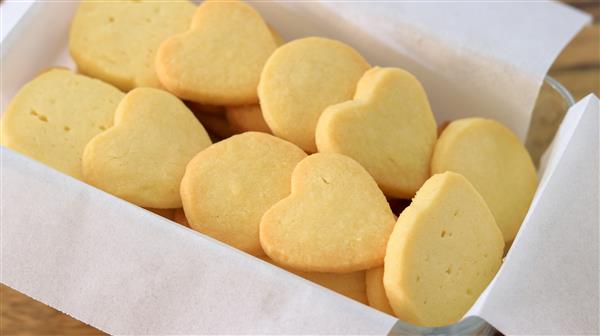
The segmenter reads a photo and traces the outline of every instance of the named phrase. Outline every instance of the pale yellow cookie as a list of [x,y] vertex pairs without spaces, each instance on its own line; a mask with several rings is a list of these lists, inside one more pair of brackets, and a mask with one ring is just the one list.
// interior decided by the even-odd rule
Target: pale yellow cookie
[[261,75],[258,91],[262,110],[265,120],[274,134],[296,144],[308,152],[316,152],[317,148],[315,142],[315,129],[319,118],[324,109],[331,105],[352,99],[358,80],[370,66],[361,55],[349,46],[340,42],[323,38],[311,37],[292,41],[278,48],[268,60]]
[[411,205],[402,212],[387,245],[387,252],[385,257],[384,286],[390,304],[397,317],[404,321],[418,325],[431,327],[448,325],[459,321],[494,277],[501,264],[504,245],[501,232],[484,200],[466,178],[454,172],[433,175],[417,193]]
[[394,316],[394,313],[390,305],[384,288],[383,281],[384,267],[378,267],[366,271],[366,293],[368,300],[369,306],[388,314]]
[[291,195],[277,203],[265,213],[261,221],[260,232],[261,245],[268,256],[277,263],[292,269],[313,272],[347,273],[366,269],[382,265],[387,241],[394,225],[395,219],[384,196],[370,175],[355,161],[348,157],[333,153],[319,153],[310,156],[300,162],[294,170],[292,177]]
[[257,87],[261,71],[268,57],[276,49],[276,43],[269,28],[262,18],[250,5],[237,1],[205,1],[198,8],[192,20],[191,28],[186,32],[175,35],[164,41],[159,49],[156,61],[156,69],[161,82],[168,90],[185,99],[211,105],[237,105],[254,104],[258,102]]
[[226,118],[230,126],[239,132],[254,131],[268,133],[272,133],[264,120],[261,109],[259,105],[250,105],[246,106],[226,107]]
[[52,69],[41,74],[21,88],[6,109],[2,117],[0,137],[3,145],[50,166],[77,179],[82,179],[81,160],[84,148],[90,139],[112,125],[115,110],[124,94],[116,88],[99,80],[76,74],[64,69]]
[[316,130],[316,141],[319,152],[334,152],[347,155],[359,162],[373,177],[385,194],[390,197],[410,199],[429,176],[430,159],[437,137],[435,120],[431,111],[425,91],[417,79],[409,73],[401,69],[375,67],[364,74],[358,83],[354,99],[327,107],[319,119]]
[[207,133],[191,112],[179,99],[167,92],[158,89],[146,88],[139,88],[131,91],[123,99],[116,110],[113,127],[93,138],[85,148],[83,156],[83,173],[85,181],[110,193],[140,206],[163,209],[168,208],[177,208],[182,206],[179,189],[186,165],[197,153],[211,144]]
[[447,126],[442,133],[437,143],[432,157],[431,168],[432,174],[448,171],[453,171],[464,175],[475,187],[487,203],[495,218],[497,224],[503,233],[505,242],[510,242],[514,239],[527,212],[536,190],[538,181],[535,167],[527,151],[515,134],[498,122],[493,120],[480,118],[468,118],[454,121]]
[[187,30],[189,26],[196,7],[190,1],[151,1],[147,0],[133,1],[86,1],[81,2],[72,21],[69,38],[69,51],[81,72],[108,82],[126,91],[139,87],[161,87],[154,68],[154,63],[158,47],[168,36]]
[[[298,271],[290,269],[285,269],[307,280],[315,283],[361,303],[367,304],[367,299],[365,279],[365,272],[361,271],[348,273],[330,273],[308,272]],[[259,258],[281,268],[267,256],[262,256]]]
[[247,132],[221,141],[198,153],[188,165],[181,186],[181,195],[185,212],[191,228],[252,254],[259,255],[263,254],[259,240],[259,225],[262,214],[275,203],[288,195],[290,191],[290,180],[293,168],[307,155],[296,146],[288,142],[267,134],[255,132]]
[[186,217],[184,212],[182,208],[178,208],[180,209],[176,209],[174,213],[173,219],[175,222],[187,227],[189,227],[189,224]]

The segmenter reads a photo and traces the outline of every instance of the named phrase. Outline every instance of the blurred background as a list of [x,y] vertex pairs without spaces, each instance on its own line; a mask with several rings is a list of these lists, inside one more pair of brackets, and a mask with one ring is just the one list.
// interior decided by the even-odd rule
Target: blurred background
[[[571,0],[563,2],[593,15],[593,21],[591,25],[584,28],[564,50],[551,68],[549,75],[555,78],[567,88],[577,101],[591,92],[600,97],[600,1],[596,0],[582,1],[575,1]],[[102,335],[100,331],[5,286],[0,284],[0,335]]]

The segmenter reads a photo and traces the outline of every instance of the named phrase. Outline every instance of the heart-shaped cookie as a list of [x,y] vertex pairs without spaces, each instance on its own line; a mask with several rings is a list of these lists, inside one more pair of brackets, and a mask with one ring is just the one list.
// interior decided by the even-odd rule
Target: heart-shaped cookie
[[267,255],[277,263],[290,268],[301,271],[343,273],[357,271],[379,266],[383,263],[387,240],[396,220],[383,194],[367,171],[351,158],[335,153],[319,153],[310,156],[300,162],[294,170],[292,177],[291,195],[277,203],[264,214],[260,227],[260,242]]
[[387,246],[383,278],[385,290],[391,306],[397,317],[404,321],[428,327],[448,325],[459,321],[473,304],[495,275],[500,266],[503,254],[504,243],[501,232],[484,200],[466,178],[459,174],[451,172],[431,176],[417,193],[410,206],[401,213]]
[[535,167],[528,152],[515,134],[502,124],[494,120],[479,118],[467,118],[451,122],[443,131],[437,143],[432,157],[431,168],[432,174],[450,171],[459,173],[466,177],[475,187],[487,203],[495,218],[497,224],[503,233],[505,242],[509,243],[514,239],[528,210],[536,190],[538,181]]
[[308,152],[316,152],[317,148],[315,144],[315,130],[319,117],[326,107],[351,99],[355,91],[357,82],[363,74],[370,66],[360,54],[349,46],[338,41],[315,37],[309,37],[292,41],[282,46],[276,50],[266,63],[262,73],[258,90],[261,107],[266,122],[274,134],[296,144]]
[[264,254],[259,243],[259,226],[262,215],[275,203],[288,195],[290,191],[290,180],[293,169],[307,154],[291,143],[264,133],[254,132],[247,132],[221,141],[198,153],[188,165],[181,186],[181,195],[186,216],[191,228],[231,245],[246,252],[256,255]]
[[140,206],[162,209],[169,208],[178,208],[182,206],[179,189],[186,165],[197,153],[211,144],[209,137],[203,127],[190,110],[177,98],[165,91],[149,88],[137,88],[128,93],[119,104],[115,114],[113,127],[94,137],[85,148],[82,161],[84,180],[97,187]]
[[320,117],[316,131],[316,142],[320,152],[336,152],[350,156],[366,168],[387,196],[398,198],[411,198],[429,176],[430,159],[436,140],[436,123],[430,108],[426,94],[418,80],[408,72],[397,68],[382,68],[376,67],[366,72],[358,83],[355,95],[353,100],[328,107]]
[[124,94],[116,88],[99,80],[76,74],[64,69],[52,69],[41,74],[21,88],[6,109],[2,117],[0,137],[3,145],[50,166],[77,179],[82,179],[81,159],[84,148],[91,138],[112,125],[115,110]]
[[206,104],[217,105],[240,105],[258,103],[257,87],[262,69],[267,59],[276,47],[276,43],[268,26],[257,12],[250,6],[238,1],[205,1],[198,8],[193,18],[190,30],[184,33],[173,36],[163,42],[159,49],[156,60],[156,69],[161,82],[167,89],[182,98]]
[[186,0],[163,1],[138,0],[140,1],[82,1],[79,6],[72,21],[69,38],[69,50],[79,70],[83,73],[101,79],[114,85],[125,91],[138,87],[161,87],[155,68],[155,60],[158,47],[166,38],[188,29],[196,8],[192,3]]

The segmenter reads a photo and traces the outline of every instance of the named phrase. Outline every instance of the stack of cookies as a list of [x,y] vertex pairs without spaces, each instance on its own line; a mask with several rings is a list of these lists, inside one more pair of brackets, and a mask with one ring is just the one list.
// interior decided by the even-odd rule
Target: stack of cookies
[[458,322],[497,273],[505,250],[515,237],[537,187],[536,171],[527,151],[511,131],[496,121],[474,117],[450,122],[440,135],[425,90],[416,78],[403,69],[372,66],[355,49],[342,42],[316,36],[285,42],[250,5],[237,1],[206,1],[198,7],[187,1],[83,1],[78,8],[72,23],[68,44],[79,74],[65,69],[49,69],[24,86],[13,99],[2,117],[2,144],[116,196],[157,213],[363,303],[417,325],[440,326]]

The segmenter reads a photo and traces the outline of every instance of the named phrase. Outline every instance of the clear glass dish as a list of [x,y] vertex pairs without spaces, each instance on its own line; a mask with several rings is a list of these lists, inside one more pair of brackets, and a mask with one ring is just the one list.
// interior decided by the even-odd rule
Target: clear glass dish
[[[526,147],[537,167],[541,156],[550,144],[555,134],[567,111],[575,102],[571,94],[565,87],[552,77],[546,76],[538,97],[534,108],[526,141]],[[448,326],[432,328],[418,327],[401,321],[396,324],[389,335],[494,335],[500,333],[485,321],[477,317],[469,317],[458,323]]]

